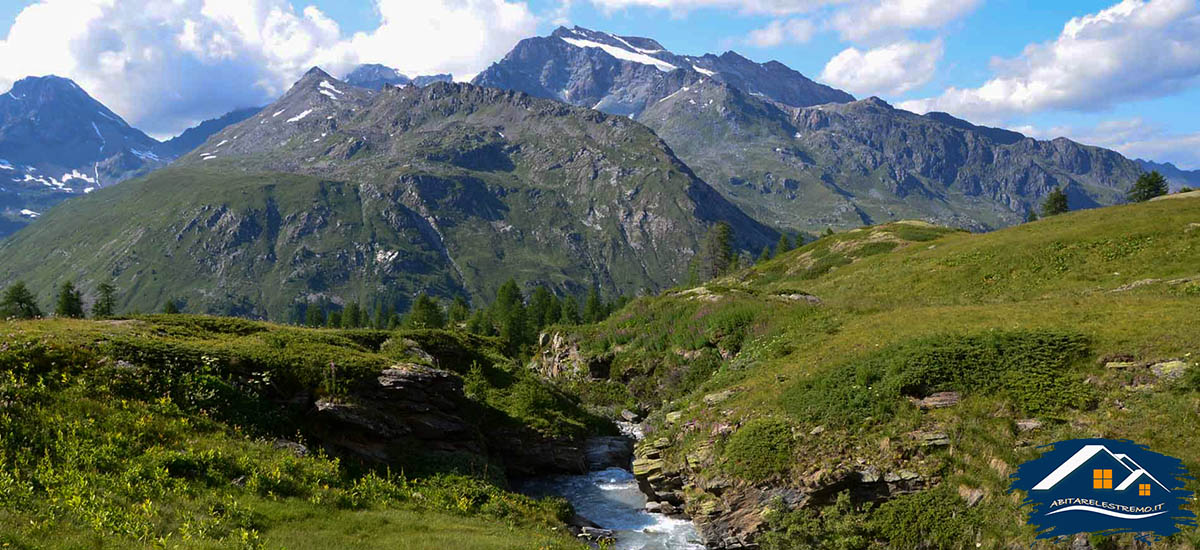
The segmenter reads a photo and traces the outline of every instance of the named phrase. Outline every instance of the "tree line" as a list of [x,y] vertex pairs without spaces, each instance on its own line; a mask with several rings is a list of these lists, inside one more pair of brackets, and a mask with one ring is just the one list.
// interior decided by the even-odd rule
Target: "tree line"
[[[0,318],[32,319],[42,317],[43,313],[36,299],[23,282],[18,281],[8,287],[0,300]],[[59,287],[53,312],[55,316],[70,318],[84,318],[89,315],[84,306],[82,294],[71,281],[66,281]],[[116,289],[111,284],[103,283],[97,287],[97,298],[91,308],[91,318],[102,319],[112,317],[115,313],[115,301]]]
[[[1135,182],[1126,193],[1125,198],[1128,203],[1146,202],[1152,199],[1169,193],[1169,187],[1167,179],[1158,171],[1151,171],[1140,175]],[[1041,217],[1047,217],[1058,215],[1069,211],[1068,197],[1063,187],[1056,187],[1046,196],[1041,205]],[[1026,221],[1029,222],[1038,220],[1038,214],[1033,208],[1027,212]],[[1184,186],[1179,192],[1188,192],[1192,190]]]

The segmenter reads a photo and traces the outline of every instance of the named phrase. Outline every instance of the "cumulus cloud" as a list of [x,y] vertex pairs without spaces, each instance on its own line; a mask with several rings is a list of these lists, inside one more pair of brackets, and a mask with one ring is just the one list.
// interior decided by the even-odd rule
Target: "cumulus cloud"
[[355,34],[350,45],[363,62],[383,63],[412,75],[445,72],[461,75],[478,72],[505,54],[520,40],[535,34],[538,20],[525,3],[505,0],[449,0],[413,2],[409,0],[378,0],[377,5],[383,24],[373,32]]
[[746,42],[753,46],[763,48],[774,47],[784,43],[804,43],[810,41],[816,30],[815,25],[807,19],[791,19],[787,20],[776,20],[769,23],[766,27],[754,30],[747,35]]
[[902,94],[926,83],[933,77],[944,51],[941,39],[927,43],[903,41],[864,51],[852,47],[840,52],[827,63],[821,75],[823,81],[862,96],[875,95]]
[[476,73],[526,35],[533,33],[537,20],[522,0],[374,0],[382,22],[377,30],[345,37],[337,23],[313,6],[297,10],[289,0],[176,0],[169,2],[133,2],[122,0],[41,0],[21,11],[0,47],[0,91],[26,76],[57,74],[71,79],[134,125],[156,136],[172,135],[199,121],[239,107],[266,104],[280,95],[307,69],[316,64],[337,75],[361,61],[380,62],[418,73],[445,72]]
[[1013,115],[1053,109],[1096,110],[1108,108],[1117,102],[1165,96],[1194,84],[1200,73],[1200,7],[1195,0],[1126,0],[1097,13],[1071,19],[1055,41],[1027,46],[1019,58],[993,61],[994,77],[977,88],[950,88],[937,97],[905,102],[901,107],[918,112],[943,111],[978,120],[997,121]]
[[867,2],[862,2],[835,13],[831,19],[831,25],[847,40],[862,40],[893,32],[915,29],[928,29],[939,28],[974,11],[983,0],[876,0]]

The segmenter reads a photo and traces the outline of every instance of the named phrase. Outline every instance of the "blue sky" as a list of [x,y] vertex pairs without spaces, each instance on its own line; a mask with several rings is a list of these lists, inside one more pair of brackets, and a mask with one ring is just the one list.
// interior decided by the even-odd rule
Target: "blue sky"
[[[47,72],[66,73],[123,116],[157,136],[167,136],[200,119],[249,103],[268,101],[311,62],[336,71],[361,61],[383,62],[407,72],[453,72],[460,76],[479,71],[524,36],[549,33],[559,24],[577,25],[618,34],[652,37],[677,54],[738,52],[756,61],[778,60],[806,75],[863,97],[877,94],[893,104],[916,111],[943,110],[977,123],[1010,127],[1040,138],[1063,136],[1116,149],[1132,157],[1145,156],[1200,170],[1200,0],[1183,0],[655,0],[181,0],[162,19],[123,7],[141,3],[128,0],[73,0],[99,5],[84,26],[111,26],[121,37],[143,34],[142,51],[165,43],[161,29],[183,20],[197,21],[198,40],[173,39],[163,57],[186,56],[187,74],[166,74],[160,82],[142,75],[111,81],[110,73],[154,66],[150,55],[79,54],[80,46],[100,42],[95,32],[58,39],[73,43],[70,51],[46,58]],[[46,9],[72,0],[0,1],[0,35],[15,52],[38,49],[27,36],[9,32],[19,13],[32,6]],[[246,90],[197,94],[213,77],[200,77],[205,70],[246,78]],[[0,89],[20,76],[43,68],[33,59],[6,71],[0,63]],[[211,45],[227,43],[247,49],[234,55]],[[285,37],[266,37],[269,26],[288,29]],[[36,30],[36,18],[23,16],[21,25]],[[0,41],[0,60],[9,58]],[[126,40],[130,52],[137,39]]]

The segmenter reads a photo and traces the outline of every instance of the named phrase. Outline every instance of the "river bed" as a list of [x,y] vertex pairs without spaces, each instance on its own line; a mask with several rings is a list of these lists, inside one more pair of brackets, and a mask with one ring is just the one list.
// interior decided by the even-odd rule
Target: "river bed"
[[625,469],[610,468],[581,475],[569,475],[551,476],[527,480],[520,484],[520,491],[537,496],[557,495],[564,498],[572,504],[578,514],[604,528],[614,531],[616,540],[613,550],[705,550],[696,526],[689,520],[644,511],[647,499],[640,490],[632,473]]

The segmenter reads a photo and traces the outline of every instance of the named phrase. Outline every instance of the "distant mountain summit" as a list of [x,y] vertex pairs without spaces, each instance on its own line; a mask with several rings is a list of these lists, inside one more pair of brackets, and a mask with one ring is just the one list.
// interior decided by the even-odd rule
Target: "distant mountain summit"
[[524,39],[500,61],[481,73],[473,80],[475,84],[523,91],[535,96],[551,98],[616,114],[636,116],[656,100],[701,77],[708,77],[727,84],[747,93],[795,107],[855,100],[850,94],[817,83],[777,62],[758,64],[730,51],[722,55],[684,56],[670,52],[655,40],[638,37],[624,37],[578,27],[570,29],[561,26],[549,36]]
[[1136,162],[1146,171],[1159,171],[1169,182],[1171,191],[1174,192],[1185,186],[1194,189],[1200,188],[1200,170],[1185,170],[1178,168],[1174,163],[1161,163],[1137,158]]
[[15,83],[10,91],[0,96],[0,239],[22,227],[59,202],[158,169],[227,125],[250,116],[254,110],[236,111],[219,119],[206,122],[165,143],[161,143],[133,127],[71,80],[55,76],[25,78]]
[[379,64],[364,64],[358,66],[344,77],[344,82],[351,85],[374,90],[378,90],[384,87],[412,85],[423,87],[436,82],[453,82],[453,77],[449,74],[428,75],[410,78],[401,73],[396,69]]
[[1065,140],[1040,142],[1008,130],[978,126],[939,112],[922,116],[894,108],[878,98],[860,99],[812,80],[778,62],[757,63],[732,52],[694,56],[673,54],[654,39],[622,36],[575,27],[558,29],[549,36],[523,40],[501,60],[476,77],[476,84],[520,91],[610,113],[629,116],[653,129],[703,179],[757,220],[782,229],[816,231],[829,227],[846,228],[909,217],[976,230],[992,229],[1021,222],[1054,187],[1065,187],[1074,209],[1117,202],[1142,168],[1114,152]]

